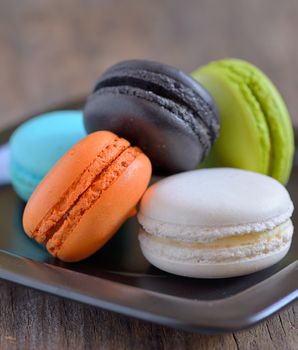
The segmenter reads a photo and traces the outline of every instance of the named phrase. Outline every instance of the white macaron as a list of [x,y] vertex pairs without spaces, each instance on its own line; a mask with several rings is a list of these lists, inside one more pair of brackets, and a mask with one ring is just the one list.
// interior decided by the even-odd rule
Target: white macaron
[[150,263],[165,271],[184,276],[203,278],[222,278],[243,275],[258,271],[275,264],[285,256],[290,247],[293,231],[291,216],[293,212],[293,204],[287,191],[279,182],[267,176],[238,169],[220,168],[191,171],[168,177],[156,183],[149,188],[142,199],[138,219],[142,227],[139,236],[140,245],[144,255]]

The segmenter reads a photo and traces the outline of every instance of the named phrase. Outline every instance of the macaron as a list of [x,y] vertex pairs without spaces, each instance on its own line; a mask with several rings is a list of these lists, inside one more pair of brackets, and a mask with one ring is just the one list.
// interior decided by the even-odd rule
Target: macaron
[[37,186],[62,155],[81,139],[87,135],[83,125],[83,119],[81,111],[70,110],[66,111],[57,111],[40,115],[28,120],[15,130],[10,139],[10,176],[12,185],[19,196],[25,201],[27,201]]
[[138,215],[138,219],[142,227],[139,236],[140,245],[145,258],[152,264],[162,270],[178,275],[201,278],[223,278],[244,275],[264,269],[276,263],[284,257],[288,251],[291,243],[293,228],[291,217],[293,210],[293,204],[286,189],[276,180],[267,176],[245,170],[229,168],[215,168],[196,170],[171,176],[156,183],[149,188],[143,197]]
[[151,160],[155,174],[170,174],[193,169],[206,157],[218,134],[219,128],[219,117],[216,108],[210,95],[202,86],[185,73],[173,67],[160,63],[144,60],[129,60],[117,64],[108,69],[97,82],[92,94],[88,98],[84,110],[84,123],[88,133],[100,130],[109,130],[128,140],[142,149]]
[[285,104],[277,89],[265,74],[256,67],[249,63],[238,59],[226,59],[212,62],[193,72],[192,76],[206,88],[215,100],[221,116],[221,130],[220,135],[211,152],[206,164],[213,167],[232,167],[250,170],[271,176],[284,184],[287,183],[291,170],[294,151],[294,141],[292,124]]
[[52,255],[64,261],[72,262],[81,260],[93,254],[109,240],[128,217],[135,214],[135,207],[147,187],[151,174],[151,164],[148,158],[139,148],[130,146],[129,142],[108,131],[94,132],[83,139],[69,150],[55,165],[38,186],[30,198],[25,208],[23,218],[23,226],[27,235],[46,247]]

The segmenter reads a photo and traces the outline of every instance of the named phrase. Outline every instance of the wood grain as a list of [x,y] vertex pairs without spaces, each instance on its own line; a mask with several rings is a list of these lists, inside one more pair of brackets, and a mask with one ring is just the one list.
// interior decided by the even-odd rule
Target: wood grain
[[265,322],[247,331],[238,332],[234,334],[214,335],[203,335],[179,331],[126,317],[46,294],[3,281],[0,285],[0,339],[1,349],[94,349],[99,347],[103,349],[228,349],[297,349],[298,339],[297,331],[298,323],[297,319],[298,305],[296,304]]
[[[298,80],[298,47],[297,42],[298,4],[296,0],[249,0],[205,0],[127,1],[107,0],[0,0],[0,65],[1,69],[0,90],[0,128],[12,124],[24,115],[58,102],[87,94],[92,88],[97,76],[106,68],[117,61],[128,58],[146,58],[158,60],[177,66],[189,72],[210,60],[230,56],[244,58],[261,67],[272,79],[280,89],[289,107],[294,123],[298,125],[297,102]],[[126,317],[56,297],[0,280],[0,349],[214,349],[298,349],[298,302],[272,318],[251,329],[231,334],[209,336],[178,331]]]

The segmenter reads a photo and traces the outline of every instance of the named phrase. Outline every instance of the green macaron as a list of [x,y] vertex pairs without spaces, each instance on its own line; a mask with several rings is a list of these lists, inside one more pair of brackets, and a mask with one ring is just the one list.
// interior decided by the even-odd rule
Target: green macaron
[[226,59],[216,61],[200,68],[192,73],[193,77],[206,88],[213,97],[219,110],[221,119],[221,127],[220,134],[205,164],[212,167],[216,166],[242,168],[271,176],[284,184],[287,183],[291,171],[294,151],[294,138],[291,120],[283,99],[273,84],[264,73],[250,63],[236,59]]

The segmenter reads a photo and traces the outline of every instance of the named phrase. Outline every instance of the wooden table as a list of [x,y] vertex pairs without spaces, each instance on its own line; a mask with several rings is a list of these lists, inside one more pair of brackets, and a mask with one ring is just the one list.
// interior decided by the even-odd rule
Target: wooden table
[[[298,19],[298,4],[296,0],[242,0],[161,1],[71,0],[0,0],[0,65],[1,69],[0,90],[0,128],[14,123],[24,115],[59,102],[87,94],[92,88],[96,78],[105,68],[117,61],[128,58],[147,58],[163,61],[189,71],[210,60],[230,56],[245,58],[263,68],[278,86],[285,98],[295,123],[298,123],[297,105],[298,83],[298,48],[297,41]],[[150,349],[298,349],[298,306],[297,302],[270,319],[251,329],[231,334],[209,336],[178,331],[104,311],[9,283],[0,280],[0,349],[7,349]]]

